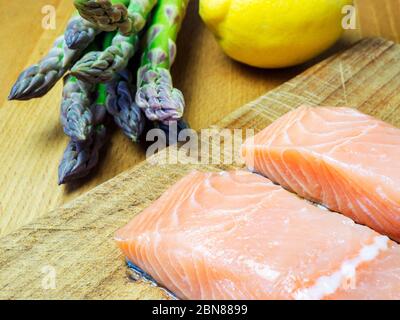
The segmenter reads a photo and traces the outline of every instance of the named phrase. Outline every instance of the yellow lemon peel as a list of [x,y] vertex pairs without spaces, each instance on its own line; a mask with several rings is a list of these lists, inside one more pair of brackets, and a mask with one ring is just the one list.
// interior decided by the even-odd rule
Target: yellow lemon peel
[[344,16],[342,10],[345,5],[353,4],[351,0],[200,0],[200,15],[208,27],[215,35],[219,43],[226,54],[236,60],[253,66],[267,68],[276,68],[287,67],[300,64],[318,55],[328,48],[338,40],[343,31],[342,20]]

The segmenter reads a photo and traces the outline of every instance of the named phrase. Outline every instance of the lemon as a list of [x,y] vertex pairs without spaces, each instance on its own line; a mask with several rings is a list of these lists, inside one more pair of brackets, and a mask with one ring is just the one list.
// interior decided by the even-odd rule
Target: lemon
[[345,5],[353,4],[351,0],[200,0],[200,14],[205,23],[214,34],[225,53],[234,59],[253,66],[267,68],[280,68],[300,64],[316,56],[328,48],[337,41],[343,31],[342,22],[345,15],[342,11]]

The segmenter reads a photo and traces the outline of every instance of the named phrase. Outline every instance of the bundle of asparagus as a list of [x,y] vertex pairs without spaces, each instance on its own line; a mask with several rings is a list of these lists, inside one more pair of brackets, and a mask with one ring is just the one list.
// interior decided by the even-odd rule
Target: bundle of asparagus
[[[48,54],[37,63],[29,67],[20,74],[9,95],[9,100],[26,100],[43,96],[64,76],[64,85],[61,103],[60,119],[64,132],[70,139],[59,166],[59,184],[63,184],[87,175],[97,165],[100,150],[105,143],[107,115],[110,115],[130,140],[137,142],[143,133],[146,121],[150,121],[170,135],[170,124],[179,129],[187,127],[182,118],[184,106],[183,94],[173,87],[170,69],[176,54],[175,42],[187,7],[188,0],[73,0],[77,11],[72,16],[68,23],[64,34],[57,39]],[[149,25],[144,38],[144,49],[139,70],[130,66],[136,64],[130,63],[139,47],[140,38],[145,26]]]

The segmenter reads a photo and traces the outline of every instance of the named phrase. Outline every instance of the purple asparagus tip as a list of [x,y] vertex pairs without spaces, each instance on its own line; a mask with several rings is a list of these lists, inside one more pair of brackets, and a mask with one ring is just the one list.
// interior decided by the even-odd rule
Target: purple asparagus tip
[[171,75],[167,69],[162,68],[152,69],[146,66],[139,70],[140,87],[136,94],[136,102],[139,107],[143,109],[148,119],[152,121],[159,121],[164,122],[181,120],[184,110],[185,104],[184,97],[181,91],[173,87]]
[[107,110],[114,118],[115,123],[119,126],[127,137],[134,142],[138,142],[139,139],[144,129],[146,122],[145,116],[140,108],[136,104],[133,97],[133,91],[129,76],[123,73],[120,73],[118,78],[107,84],[107,99],[106,104]]
[[81,142],[70,141],[65,151],[58,170],[58,184],[61,185],[77,179],[82,178],[90,173],[90,172],[97,164],[99,157],[99,151],[104,144],[105,140],[106,132],[104,125],[99,125],[96,129],[91,138],[85,141]]

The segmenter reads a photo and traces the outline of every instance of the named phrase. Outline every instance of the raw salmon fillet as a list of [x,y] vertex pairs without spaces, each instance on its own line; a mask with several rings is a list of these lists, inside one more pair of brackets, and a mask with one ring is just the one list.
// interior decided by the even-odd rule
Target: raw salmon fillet
[[283,116],[258,134],[244,143],[242,153],[248,168],[265,176],[273,181],[303,197],[322,204],[330,209],[344,214],[352,219],[400,242],[400,130],[386,123],[351,108],[327,107],[314,108],[303,106]]
[[400,251],[398,245],[367,227],[355,224],[351,219],[318,207],[283,189],[262,176],[245,171],[210,173],[193,172],[174,185],[154,203],[116,233],[116,242],[129,260],[152,276],[156,281],[183,299],[315,299],[356,298],[400,299]]

